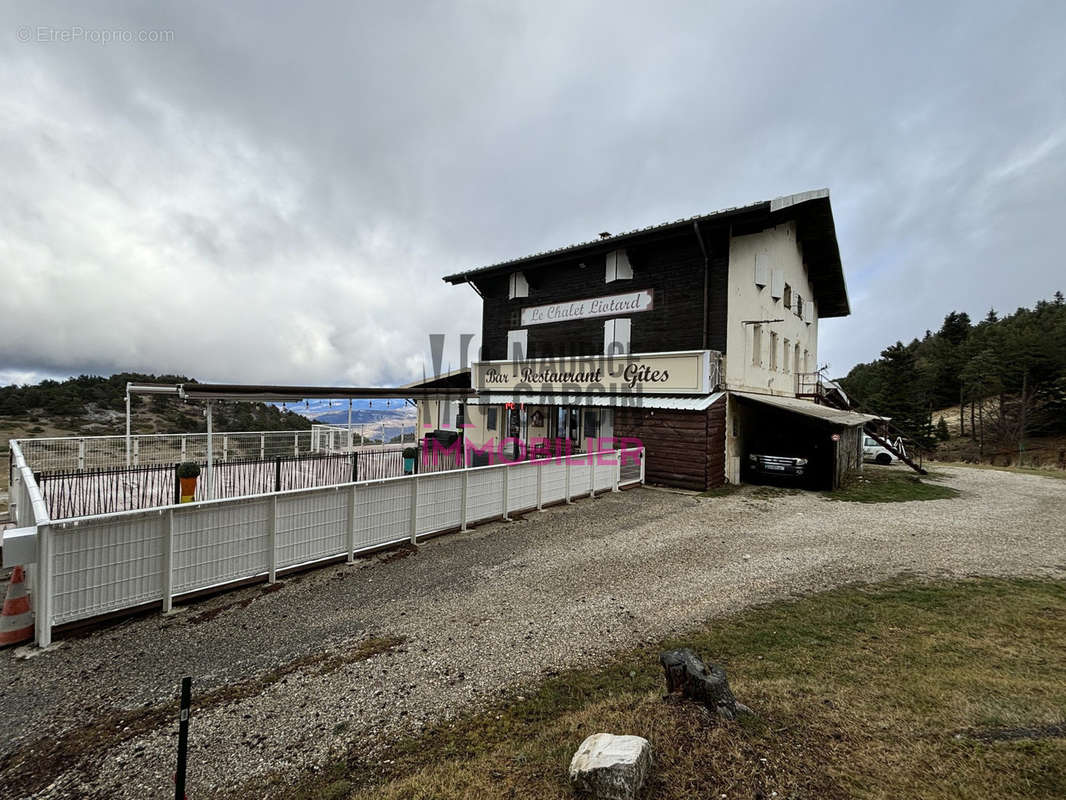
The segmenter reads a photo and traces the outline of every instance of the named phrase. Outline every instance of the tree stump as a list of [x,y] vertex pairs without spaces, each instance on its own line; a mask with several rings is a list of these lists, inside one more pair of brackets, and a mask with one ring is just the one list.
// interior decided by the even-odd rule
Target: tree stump
[[664,669],[668,693],[680,693],[685,697],[700,702],[726,719],[734,719],[738,711],[749,711],[745,706],[738,704],[729,686],[725,671],[722,667],[714,664],[707,665],[690,647],[661,653],[659,660]]

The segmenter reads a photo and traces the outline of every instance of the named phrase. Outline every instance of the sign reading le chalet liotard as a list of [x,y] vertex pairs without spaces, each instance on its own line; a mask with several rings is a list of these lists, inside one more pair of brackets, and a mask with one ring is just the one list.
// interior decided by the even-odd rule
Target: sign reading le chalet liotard
[[653,291],[649,289],[602,297],[556,303],[523,308],[521,312],[521,323],[523,327],[533,325],[630,314],[647,311],[653,309]]

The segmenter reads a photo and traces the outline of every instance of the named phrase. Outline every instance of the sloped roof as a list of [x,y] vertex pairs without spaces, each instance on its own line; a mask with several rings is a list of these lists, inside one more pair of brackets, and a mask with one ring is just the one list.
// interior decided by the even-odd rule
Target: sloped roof
[[624,244],[641,238],[692,227],[707,222],[764,218],[769,226],[776,223],[779,219],[796,218],[798,225],[798,237],[804,248],[804,253],[820,318],[848,316],[850,309],[829,198],[829,190],[824,188],[780,197],[743,206],[734,207],[650,226],[608,237],[577,243],[447,275],[442,279],[454,285],[469,282],[521,266],[532,269],[555,261],[562,257],[610,251]]
[[733,391],[729,393],[741,398],[824,421],[838,426],[858,426],[870,421],[880,419],[876,416],[841,410],[798,398]]

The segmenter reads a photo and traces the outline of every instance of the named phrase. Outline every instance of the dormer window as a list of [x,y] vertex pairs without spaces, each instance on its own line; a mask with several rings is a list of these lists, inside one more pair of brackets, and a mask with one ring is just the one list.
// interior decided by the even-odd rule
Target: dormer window
[[610,283],[618,280],[633,279],[633,270],[626,251],[624,248],[609,252],[606,256],[605,282]]
[[529,289],[528,282],[523,272],[515,272],[510,274],[509,281],[508,299],[525,298],[529,296]]

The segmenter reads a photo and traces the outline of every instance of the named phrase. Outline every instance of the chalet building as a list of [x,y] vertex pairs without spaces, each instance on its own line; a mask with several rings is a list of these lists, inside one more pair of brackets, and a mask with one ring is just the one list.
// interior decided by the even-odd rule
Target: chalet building
[[470,284],[483,299],[482,360],[472,365],[470,377],[477,394],[462,407],[421,409],[419,414],[445,426],[463,424],[468,447],[489,449],[502,440],[516,453],[522,443],[546,439],[563,443],[574,452],[603,448],[597,440],[639,439],[646,448],[646,481],[698,490],[742,480],[741,464],[756,440],[775,439],[776,446],[810,455],[825,484],[834,484],[843,472],[861,463],[860,432],[864,417],[797,399],[818,369],[818,334],[821,321],[850,314],[828,191],[822,189],[672,222],[449,275],[443,279],[453,285]]

